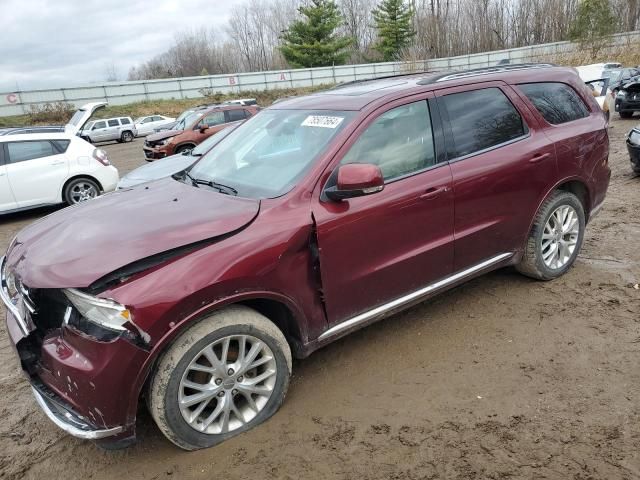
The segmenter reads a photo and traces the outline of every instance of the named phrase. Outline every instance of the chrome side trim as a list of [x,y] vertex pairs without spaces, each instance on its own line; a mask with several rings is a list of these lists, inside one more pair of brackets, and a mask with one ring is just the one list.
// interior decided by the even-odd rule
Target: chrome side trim
[[381,318],[392,311],[398,308],[427,296],[447,286],[457,282],[475,273],[500,262],[514,255],[515,254],[511,252],[498,255],[457,273],[445,278],[414,292],[368,311],[334,326],[323,333],[317,339],[321,341],[338,334],[359,324],[366,322],[375,318]]
[[7,288],[5,269],[6,256],[0,257],[0,298],[7,308],[15,318],[21,330],[26,337],[30,332],[23,314],[21,313],[17,306],[10,300]]
[[111,428],[98,430],[94,429],[88,429],[91,427],[82,423],[70,413],[57,408],[55,412],[41,393],[32,387],[33,393],[37,402],[49,419],[60,428],[71,435],[82,439],[95,440],[119,434],[123,431],[123,427],[119,426]]

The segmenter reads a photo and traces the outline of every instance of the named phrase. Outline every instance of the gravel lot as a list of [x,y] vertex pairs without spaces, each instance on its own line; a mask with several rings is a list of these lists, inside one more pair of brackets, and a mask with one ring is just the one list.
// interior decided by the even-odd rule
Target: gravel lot
[[[229,479],[259,478],[418,479],[552,478],[557,479],[640,479],[640,291],[632,287],[640,281],[640,178],[631,174],[623,136],[638,120],[613,120],[611,131],[612,180],[604,210],[588,227],[584,247],[573,269],[561,279],[547,283],[531,281],[508,269],[492,273],[341,340],[294,365],[294,375],[285,406],[266,424],[210,450],[188,453],[175,449],[159,432],[141,405],[138,444],[124,451],[108,452],[63,434],[38,410],[7,339],[3,322],[0,331],[0,477],[10,479],[77,478],[210,479],[220,474]],[[140,139],[132,144],[104,146],[122,175],[143,162]],[[0,218],[0,252],[18,230],[53,209],[41,210]]]

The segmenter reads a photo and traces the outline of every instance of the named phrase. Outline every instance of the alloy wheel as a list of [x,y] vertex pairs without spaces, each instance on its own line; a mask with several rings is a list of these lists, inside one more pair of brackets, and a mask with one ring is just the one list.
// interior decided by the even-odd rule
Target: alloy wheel
[[74,204],[80,203],[89,200],[98,196],[98,191],[95,185],[91,183],[84,181],[80,181],[75,183],[70,190],[70,195],[71,203]]
[[570,260],[576,248],[580,230],[580,224],[577,212],[571,205],[562,205],[555,209],[545,224],[541,242],[543,261],[548,268],[556,270],[565,266]]
[[277,374],[276,362],[272,351],[265,343],[250,335],[231,335],[215,341],[204,348],[195,356],[183,373],[178,392],[178,402],[182,417],[190,426],[199,432],[209,434],[224,434],[235,430],[250,422],[264,409],[274,390]]

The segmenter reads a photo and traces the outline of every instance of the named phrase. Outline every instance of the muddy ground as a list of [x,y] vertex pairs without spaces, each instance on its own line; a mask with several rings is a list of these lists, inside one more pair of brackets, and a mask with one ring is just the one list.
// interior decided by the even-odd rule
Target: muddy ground
[[[179,451],[161,435],[144,409],[140,408],[138,444],[124,451],[109,452],[62,434],[35,405],[1,323],[0,334],[0,477],[14,479],[110,479],[114,478],[173,479],[249,478],[278,479],[483,479],[487,478],[640,479],[640,291],[632,287],[640,281],[640,177],[631,176],[623,135],[639,120],[615,120],[611,130],[612,180],[604,210],[588,227],[584,247],[574,268],[562,278],[547,284],[529,280],[508,269],[495,272],[332,344],[303,361],[295,362],[291,387],[283,408],[267,423],[216,448],[190,453]],[[46,209],[0,219],[0,248],[3,252],[14,233],[52,209]],[[141,163],[141,140],[129,145],[106,145],[115,164],[124,172]]]

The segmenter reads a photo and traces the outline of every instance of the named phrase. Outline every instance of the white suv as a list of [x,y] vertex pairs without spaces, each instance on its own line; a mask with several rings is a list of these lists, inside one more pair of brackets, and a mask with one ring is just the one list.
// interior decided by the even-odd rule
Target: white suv
[[62,203],[75,204],[95,197],[104,192],[114,191],[119,179],[118,170],[110,164],[106,153],[72,134],[58,133],[43,133],[0,136],[0,214],[46,205]]
[[84,139],[92,143],[111,141],[116,141],[122,143],[127,143],[132,141],[137,135],[137,131],[131,117],[116,117],[112,118],[96,120],[88,124],[80,131],[79,136]]

